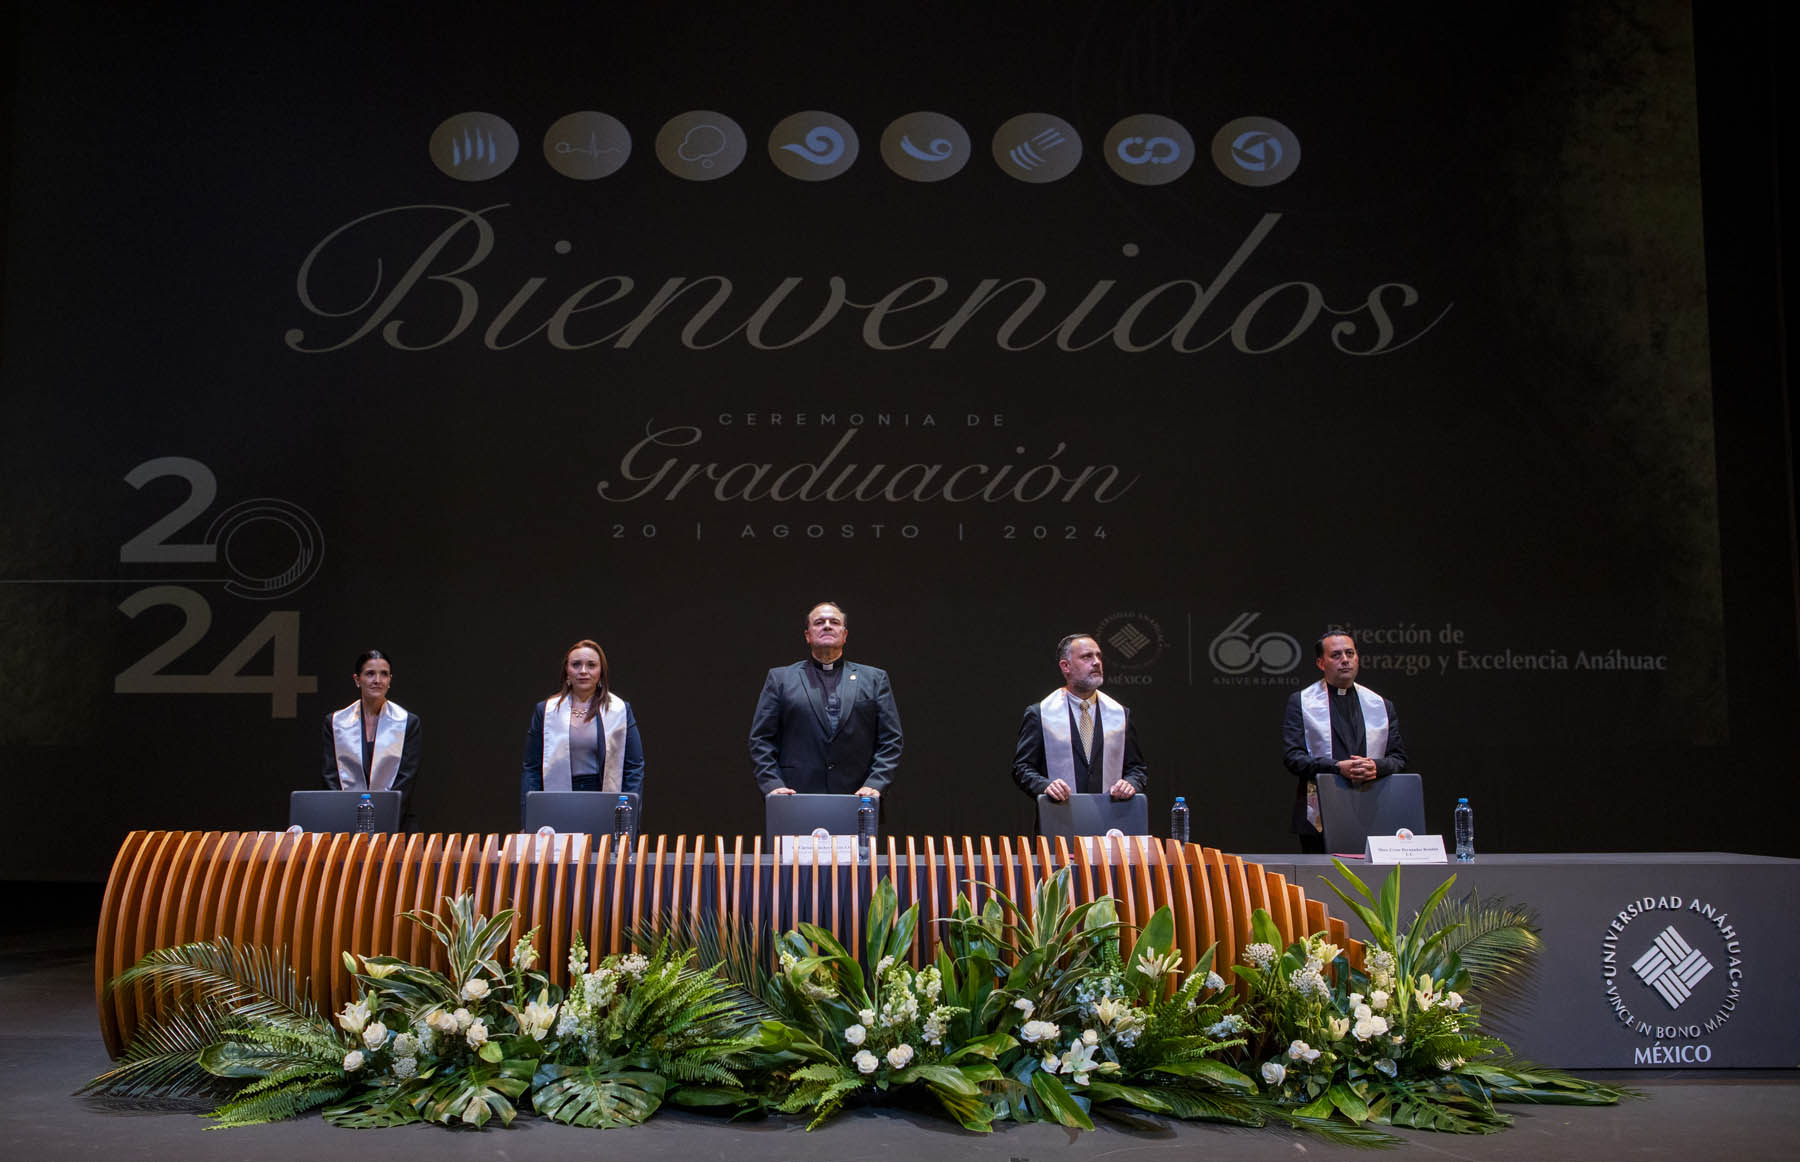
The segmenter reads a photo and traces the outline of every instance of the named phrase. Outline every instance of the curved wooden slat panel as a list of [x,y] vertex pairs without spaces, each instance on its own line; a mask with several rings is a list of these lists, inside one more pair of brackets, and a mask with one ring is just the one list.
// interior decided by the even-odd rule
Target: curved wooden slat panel
[[996,889],[1026,908],[1036,887],[1065,868],[1071,871],[1071,905],[1111,895],[1120,918],[1122,950],[1128,957],[1138,934],[1158,907],[1171,907],[1180,957],[1187,966],[1216,943],[1215,970],[1226,976],[1249,940],[1251,910],[1267,907],[1285,943],[1324,930],[1359,964],[1363,953],[1323,901],[1242,858],[1198,845],[1099,839],[1091,842],[982,836],[904,838],[887,835],[867,863],[844,864],[831,848],[816,849],[810,861],[782,863],[759,836],[735,838],[727,852],[724,836],[638,836],[635,843],[615,846],[611,836],[483,836],[133,832],[123,841],[105,888],[95,948],[96,1001],[102,1037],[116,1055],[157,999],[139,988],[106,995],[105,983],[153,948],[226,934],[241,942],[285,947],[322,1011],[336,1011],[355,992],[339,953],[391,953],[443,970],[443,950],[425,931],[402,920],[405,911],[437,909],[447,897],[472,891],[480,911],[516,910],[514,940],[535,927],[540,963],[557,983],[568,982],[568,949],[579,931],[590,948],[590,964],[629,947],[632,932],[688,931],[710,914],[727,942],[743,938],[773,965],[771,934],[803,920],[817,923],[860,954],[867,901],[884,876],[893,883],[900,907],[918,906],[920,916],[911,956],[916,965],[933,960],[957,896],[967,896],[978,911]]

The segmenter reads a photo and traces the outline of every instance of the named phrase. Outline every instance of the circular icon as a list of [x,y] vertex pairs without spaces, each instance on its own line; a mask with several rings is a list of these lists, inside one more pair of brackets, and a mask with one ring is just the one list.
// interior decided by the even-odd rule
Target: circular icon
[[1301,153],[1299,140],[1285,125],[1271,118],[1253,116],[1234,119],[1219,130],[1211,143],[1214,163],[1225,176],[1241,184],[1258,187],[1273,185],[1289,178],[1299,164]]
[[1019,180],[1035,184],[1054,182],[1072,172],[1081,159],[1082,147],[1078,134],[1070,124],[1052,115],[1041,113],[1025,113],[1009,119],[996,132],[992,141],[992,153],[995,161],[1003,171]]
[[631,147],[630,133],[620,121],[606,114],[592,111],[582,111],[565,115],[553,123],[546,132],[543,143],[544,156],[552,168],[569,178],[585,181],[607,177],[622,167],[629,158]]
[[[273,498],[256,498],[234,504],[217,515],[206,532],[205,542],[217,547],[218,557],[234,575],[223,587],[231,595],[252,600],[274,600],[304,587],[321,568],[325,552],[321,527],[307,510],[291,502]],[[249,527],[261,525],[261,537],[241,536]],[[279,568],[269,569],[269,561],[280,561]],[[276,533],[270,544],[269,532]],[[252,543],[260,538],[262,545]]]
[[966,130],[953,119],[937,113],[920,111],[908,114],[893,121],[882,134],[880,151],[884,161],[893,172],[906,179],[919,182],[936,182],[955,175],[967,164],[971,151],[971,142]]
[[747,141],[741,128],[735,121],[721,113],[696,109],[671,118],[658,133],[655,144],[658,159],[669,172],[684,179],[695,181],[715,180],[731,173],[741,164],[747,154]]
[[804,111],[785,118],[771,132],[768,143],[769,156],[779,170],[791,177],[806,181],[824,181],[846,172],[855,161],[859,150],[858,136],[848,122],[832,114],[820,111]]
[[1105,138],[1103,152],[1106,163],[1119,176],[1135,184],[1150,186],[1167,184],[1183,176],[1192,164],[1194,148],[1191,136],[1184,127],[1169,118],[1148,114],[1140,114],[1125,118],[1114,125]]
[[432,161],[444,174],[457,180],[473,182],[493,178],[507,170],[517,158],[519,145],[517,133],[509,123],[499,116],[483,112],[470,111],[447,118],[433,132],[428,148]]

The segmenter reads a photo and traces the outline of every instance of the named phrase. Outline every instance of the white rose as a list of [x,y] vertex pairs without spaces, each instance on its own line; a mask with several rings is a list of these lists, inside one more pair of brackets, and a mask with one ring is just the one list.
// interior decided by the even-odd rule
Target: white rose
[[868,1026],[875,1024],[877,1015],[875,1010],[866,1008],[859,1011],[859,1019],[861,1024]]
[[1092,1046],[1097,1045],[1099,1037],[1096,1030],[1090,1028],[1083,1031],[1081,1039],[1084,1044],[1088,1046]]
[[1034,1002],[1027,998],[1023,997],[1019,997],[1013,1003],[1013,1007],[1021,1012],[1028,1017],[1034,1012],[1035,1006]]
[[466,1031],[474,1021],[473,1015],[465,1008],[458,1007],[452,1014],[456,1031]]
[[895,1069],[902,1069],[913,1059],[914,1051],[910,1045],[904,1043],[886,1052],[886,1057],[889,1067]]
[[347,1053],[343,1061],[343,1067],[346,1072],[354,1072],[359,1070],[363,1067],[365,1058],[364,1053],[359,1050],[354,1050]]
[[362,1039],[365,1047],[372,1051],[380,1048],[387,1038],[388,1030],[382,1022],[377,1021],[367,1025],[362,1033]]
[[1305,1057],[1310,1049],[1306,1042],[1299,1040],[1294,1040],[1290,1045],[1286,1053],[1290,1059],[1299,1060]]
[[866,1050],[861,1050],[855,1056],[853,1060],[858,1070],[865,1075],[873,1073],[879,1067],[879,1061],[874,1054]]
[[455,1016],[449,1012],[439,1009],[433,1011],[427,1018],[428,1025],[433,1029],[446,1035],[453,1034],[459,1031],[460,1027]]
[[466,1040],[470,1048],[479,1050],[488,1039],[488,1031],[484,1022],[477,1020],[470,1025],[465,1034]]
[[1285,1067],[1277,1061],[1270,1061],[1261,1066],[1261,1074],[1265,1084],[1272,1087],[1281,1085],[1285,1078]]
[[1060,1031],[1059,1026],[1050,1022],[1033,1020],[1025,1022],[1020,1031],[1020,1038],[1028,1043],[1052,1040],[1057,1037]]
[[473,1002],[477,1002],[487,997],[490,991],[490,984],[484,979],[477,976],[466,981],[461,991],[463,999]]
[[1389,1001],[1389,994],[1385,991],[1377,989],[1370,994],[1370,1007],[1377,1012],[1385,1009]]
[[1454,1012],[1460,1010],[1464,1003],[1464,999],[1458,992],[1451,991],[1446,994],[1443,1004]]
[[844,1030],[844,1039],[851,1046],[861,1046],[865,1041],[867,1034],[866,1028],[861,1024],[853,1024]]

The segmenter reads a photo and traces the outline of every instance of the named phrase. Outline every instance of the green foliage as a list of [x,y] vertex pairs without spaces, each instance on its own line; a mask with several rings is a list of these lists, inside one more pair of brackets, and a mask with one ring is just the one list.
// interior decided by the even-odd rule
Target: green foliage
[[1412,1127],[1459,1133],[1491,1133],[1511,1123],[1496,1101],[1535,1100],[1596,1104],[1615,1101],[1625,1092],[1502,1058],[1506,1046],[1480,1031],[1478,1010],[1459,991],[1476,987],[1463,955],[1474,957],[1487,981],[1518,981],[1538,948],[1528,913],[1471,899],[1445,905],[1453,875],[1431,893],[1409,927],[1399,914],[1400,870],[1394,867],[1377,894],[1340,862],[1337,869],[1348,887],[1330,886],[1373,934],[1359,971],[1319,934],[1282,949],[1272,920],[1259,911],[1253,925],[1255,938],[1239,971],[1260,1024],[1243,1057],[1244,1066],[1263,1082],[1263,1094],[1308,1120]]
[[1256,913],[1238,994],[1213,971],[1216,947],[1183,970],[1168,908],[1148,919],[1125,958],[1113,900],[1075,903],[1069,869],[1051,875],[1022,903],[990,889],[979,913],[959,894],[934,961],[913,969],[918,906],[900,910],[890,881],[872,893],[862,947],[853,951],[822,927],[803,923],[775,940],[779,971],[764,971],[753,938],[675,920],[589,970],[586,943],[574,937],[567,995],[536,970],[535,930],[505,950],[513,912],[481,917],[469,896],[448,899],[437,913],[408,913],[445,948],[448,973],[385,956],[343,957],[360,994],[330,1019],[318,1014],[281,954],[214,941],[155,951],[113,983],[155,989],[165,1014],[144,1020],[122,1060],[85,1091],[137,1098],[219,1097],[214,1128],[278,1120],[323,1106],[330,1124],[364,1129],[421,1122],[478,1127],[530,1110],[564,1124],[603,1128],[639,1125],[667,1102],[697,1108],[806,1112],[812,1129],[855,1102],[927,1101],[972,1132],[1009,1118],[1091,1130],[1097,1115],[1142,1128],[1166,1116],[1256,1127],[1273,1122],[1349,1145],[1392,1144],[1382,1125],[1489,1134],[1510,1124],[1498,1102],[1609,1104],[1633,1093],[1507,1058],[1458,990],[1517,983],[1537,947],[1528,912],[1474,901],[1446,902],[1447,881],[1408,926],[1400,921],[1398,868],[1375,892],[1342,866],[1340,897],[1374,933],[1359,971],[1321,933],[1284,947],[1268,913]]
[[655,1072],[598,1066],[566,1066],[547,1064],[540,1067],[533,1082],[532,1101],[537,1112],[556,1121],[577,1126],[608,1128],[640,1124],[660,1106],[668,1086],[666,1078]]

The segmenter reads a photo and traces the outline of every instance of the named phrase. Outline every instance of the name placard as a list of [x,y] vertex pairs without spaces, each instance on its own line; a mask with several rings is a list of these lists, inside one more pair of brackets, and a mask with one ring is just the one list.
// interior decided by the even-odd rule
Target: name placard
[[1126,844],[1135,845],[1135,854],[1141,861],[1149,861],[1152,848],[1160,848],[1162,841],[1155,836],[1147,835],[1126,836],[1122,834],[1077,837],[1083,848],[1086,861],[1091,863],[1099,859],[1115,859],[1119,857],[1121,841]]
[[858,856],[857,847],[858,837],[854,835],[779,836],[779,861],[785,864],[798,862],[830,864],[834,857],[838,864],[856,864]]
[[1382,836],[1366,836],[1365,859],[1371,864],[1444,864],[1448,862],[1442,835]]

